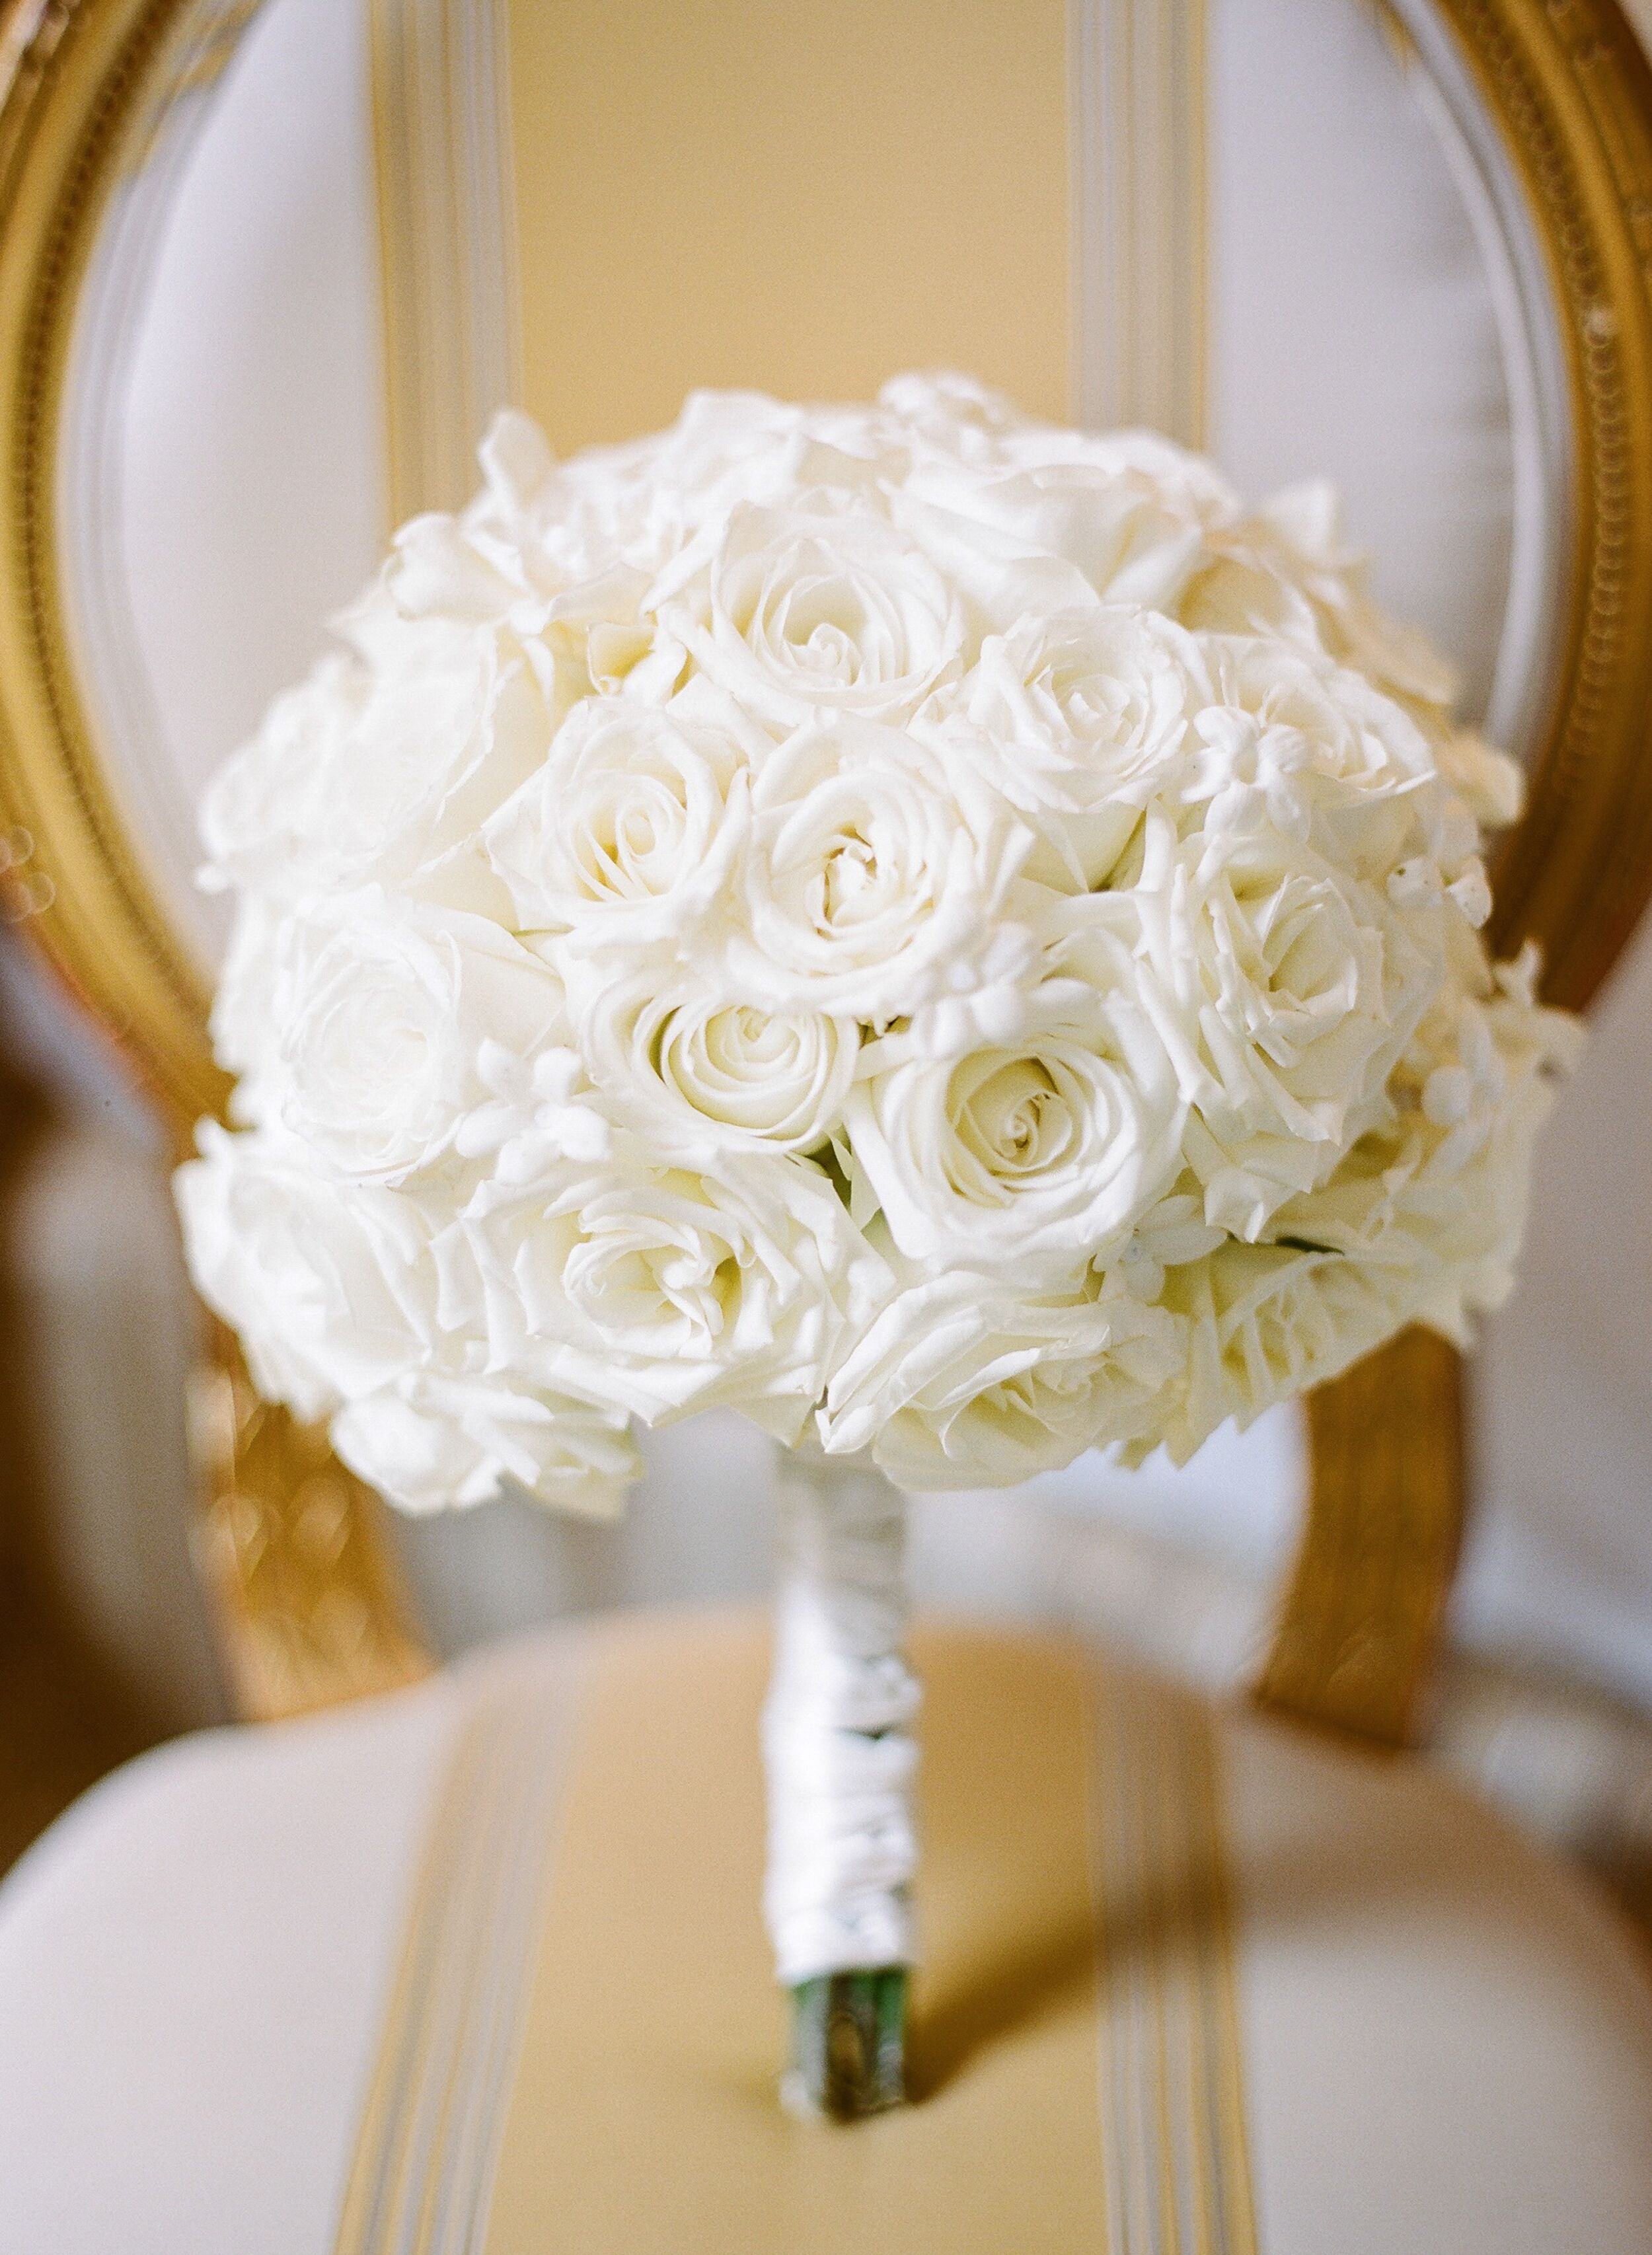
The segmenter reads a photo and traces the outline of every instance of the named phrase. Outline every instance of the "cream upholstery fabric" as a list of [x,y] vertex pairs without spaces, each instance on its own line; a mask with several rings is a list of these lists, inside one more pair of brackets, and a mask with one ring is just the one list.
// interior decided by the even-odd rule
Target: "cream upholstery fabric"
[[1244,1919],[1242,1978],[1248,2029],[1248,2071],[1264,2250],[1270,2255],[1502,2255],[1652,2247],[1652,2157],[1645,2134],[1652,2075],[1652,1992],[1627,1938],[1572,1876],[1528,1851],[1491,1814],[1415,1764],[1335,1752],[1305,1737],[1248,1717],[1228,1731],[1230,1806]]
[[143,1758],[94,1790],[34,1847],[0,1891],[0,2248],[74,2255],[320,2255],[327,2250],[429,1795],[465,1686],[456,1679],[380,1704],[270,1731],[202,1734]]
[[[534,1696],[558,1661],[558,1633],[503,1647],[395,1699],[270,1731],[207,1735],[147,1757],[102,1787],[47,1837],[0,1891],[0,2246],[70,2255],[327,2255],[432,1796],[456,1729],[482,1697]],[[1239,1990],[1261,2249],[1268,2255],[1641,2255],[1652,2243],[1652,1992],[1623,1936],[1586,1890],[1418,1766],[1338,1753],[1255,1717],[1232,1715],[1219,1725],[1239,1925]]]

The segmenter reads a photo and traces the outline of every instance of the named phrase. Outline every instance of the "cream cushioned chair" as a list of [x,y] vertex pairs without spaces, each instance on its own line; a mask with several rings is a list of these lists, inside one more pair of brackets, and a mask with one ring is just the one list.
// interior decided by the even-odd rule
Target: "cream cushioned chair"
[[[1633,1946],[1586,1886],[1395,1748],[1414,1727],[1461,1521],[1460,1374],[1441,1343],[1411,1335],[1312,1403],[1313,1502],[1256,1706],[1218,1707],[1057,1640],[925,1628],[924,1950],[913,2041],[918,2105],[847,2134],[789,2122],[773,2099],[781,2024],[756,1916],[762,1631],[736,1619],[639,1616],[545,1631],[432,1675],[376,1507],[311,1436],[251,1400],[230,1341],[214,1338],[193,1419],[211,1492],[201,1541],[247,1728],[190,1739],[118,1772],[40,1841],[0,1891],[0,2244],[60,2251],[580,2249],[1262,2250],[1278,2255],[1434,2255],[1652,2247],[1652,1996]],[[397,509],[452,497],[480,410],[517,382],[562,443],[664,418],[690,380],[864,390],[896,362],[967,360],[1037,406],[1209,435],[1243,483],[1329,466],[1398,572],[1385,592],[1430,620],[1532,774],[1532,807],[1500,868],[1500,940],[1544,939],[1555,999],[1585,1001],[1634,923],[1652,871],[1652,775],[1641,750],[1652,650],[1652,320],[1641,245],[1652,194],[1652,108],[1641,52],[1607,0],[1407,0],[1378,20],[1360,1],[1093,0],[970,11],[770,11],[766,40],[735,11],[383,3],[376,56],[392,483]],[[250,11],[168,0],[78,0],[18,23],[1,90],[0,395],[11,457],[0,594],[0,801],[15,825],[5,904],[137,1064],[177,1140],[223,1096],[202,1036],[212,937],[184,891],[195,762],[146,714],[105,524],[130,325],[189,141]]]

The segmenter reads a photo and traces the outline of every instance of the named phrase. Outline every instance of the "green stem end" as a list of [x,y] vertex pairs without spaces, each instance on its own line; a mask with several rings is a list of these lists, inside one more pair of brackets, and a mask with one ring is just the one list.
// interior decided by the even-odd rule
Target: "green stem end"
[[792,1988],[792,2061],[782,2088],[784,2103],[791,2112],[847,2123],[903,2103],[907,1968],[895,1966],[822,1976]]

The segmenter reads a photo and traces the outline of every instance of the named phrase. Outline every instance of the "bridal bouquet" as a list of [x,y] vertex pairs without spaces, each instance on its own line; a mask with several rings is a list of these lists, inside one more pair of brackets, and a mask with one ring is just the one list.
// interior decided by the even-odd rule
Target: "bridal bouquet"
[[961,379],[903,377],[873,408],[799,409],[749,395],[698,395],[667,433],[558,465],[523,418],[502,417],[482,449],[483,491],[462,515],[414,520],[310,680],[281,699],[207,801],[207,882],[238,895],[237,924],[212,1024],[219,1058],[238,1078],[231,1130],[207,1125],[178,1184],[196,1282],[242,1335],[259,1387],[331,1427],[341,1456],[405,1507],[478,1501],[504,1480],[578,1509],[608,1509],[636,1472],[630,1429],[730,1404],[784,1441],[871,1455],[902,1487],[1013,1482],[1098,1444],[1186,1458],[1213,1430],[1328,1377],[1414,1319],[1455,1336],[1508,1290],[1547,1076],[1571,1028],[1533,1002],[1531,963],[1491,965],[1479,825],[1516,812],[1516,771],[1452,722],[1442,665],[1367,601],[1322,487],[1247,514],[1210,465],[1143,432],[1093,436],[1031,422]]

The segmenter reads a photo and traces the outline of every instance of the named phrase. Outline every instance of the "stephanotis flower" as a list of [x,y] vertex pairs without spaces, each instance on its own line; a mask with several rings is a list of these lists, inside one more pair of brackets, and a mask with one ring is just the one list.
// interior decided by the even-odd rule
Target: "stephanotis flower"
[[596,1101],[578,1050],[567,1046],[548,1046],[529,1059],[496,1041],[487,1040],[476,1053],[476,1077],[488,1096],[460,1122],[454,1137],[455,1150],[467,1160],[491,1159],[495,1178],[508,1184],[531,1182],[562,1161],[593,1162],[607,1158],[612,1144],[612,1128]]
[[671,431],[559,463],[525,418],[503,417],[482,447],[483,490],[464,512],[416,519],[341,627],[341,645],[224,768],[203,810],[208,883],[236,894],[237,922],[212,1022],[237,1133],[208,1125],[178,1188],[197,1284],[243,1337],[259,1387],[333,1426],[345,1459],[409,1509],[478,1501],[503,1482],[574,1509],[611,1509],[636,1468],[629,1428],[729,1404],[783,1440],[862,1451],[914,1487],[1016,1480],[1098,1444],[1185,1456],[1225,1418],[1248,1419],[1419,1319],[1457,1337],[1509,1289],[1537,1129],[1575,1029],[1535,1000],[1535,966],[1489,962],[1481,825],[1518,811],[1519,772],[1452,720],[1449,670],[1371,603],[1325,488],[1302,488],[1249,515],[1214,468],[1149,433],[1080,433],[1030,421],[962,376],[901,377],[871,406],[802,408],[743,394],[696,394]]

